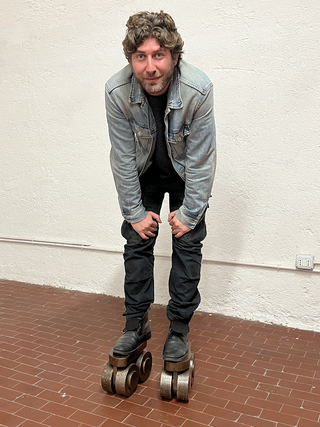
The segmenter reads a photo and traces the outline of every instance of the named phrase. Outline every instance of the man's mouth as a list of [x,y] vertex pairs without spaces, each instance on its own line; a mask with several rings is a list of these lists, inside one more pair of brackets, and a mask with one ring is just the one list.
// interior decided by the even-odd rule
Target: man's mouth
[[161,76],[162,75],[158,75],[154,76],[143,76],[144,80],[150,81],[154,81],[158,80]]

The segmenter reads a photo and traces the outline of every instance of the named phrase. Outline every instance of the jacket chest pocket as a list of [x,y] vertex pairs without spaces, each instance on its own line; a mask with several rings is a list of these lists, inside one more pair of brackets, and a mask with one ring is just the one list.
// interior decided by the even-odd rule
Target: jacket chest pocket
[[168,141],[170,145],[173,158],[185,159],[187,138],[190,133],[190,126],[188,125],[184,125],[179,129],[181,130],[176,130],[170,129],[168,133]]
[[149,129],[139,126],[136,122],[132,121],[131,124],[132,129],[134,134],[134,137],[136,145],[136,150],[138,151],[142,149],[142,151],[147,150],[149,149],[152,144],[153,137]]

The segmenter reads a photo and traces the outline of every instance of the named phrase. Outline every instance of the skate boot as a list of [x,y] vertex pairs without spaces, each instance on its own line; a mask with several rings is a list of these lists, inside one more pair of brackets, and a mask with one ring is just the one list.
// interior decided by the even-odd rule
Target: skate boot
[[191,353],[189,339],[188,337],[189,329],[188,325],[177,322],[172,322],[169,331],[164,347],[163,352],[164,366],[162,370],[160,381],[160,394],[163,399],[171,399],[175,396],[178,400],[185,401],[189,401],[189,395],[194,379],[194,371],[195,367],[194,360],[194,354]]
[[123,335],[119,338],[114,347],[109,351],[109,360],[106,364],[102,373],[101,382],[102,388],[109,393],[118,393],[128,397],[132,395],[135,391],[139,382],[145,382],[149,377],[152,365],[152,354],[148,351],[144,351],[147,345],[147,340],[151,339],[151,332],[148,319],[148,313],[142,318],[127,319]]

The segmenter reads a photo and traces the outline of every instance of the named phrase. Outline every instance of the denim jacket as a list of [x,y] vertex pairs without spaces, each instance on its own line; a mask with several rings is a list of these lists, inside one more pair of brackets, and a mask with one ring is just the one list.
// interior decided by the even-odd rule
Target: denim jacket
[[[211,192],[214,177],[216,160],[215,137],[215,128],[213,112],[213,92],[212,84],[206,75],[195,67],[182,60],[179,65],[179,70],[175,67],[173,79],[168,89],[167,104],[164,120],[165,124],[165,137],[167,144],[168,154],[176,171],[185,182],[185,192],[183,204],[177,212],[177,218],[184,224],[193,229],[204,215]],[[147,212],[142,204],[139,177],[148,167],[150,160],[149,156],[156,138],[156,126],[154,116],[141,86],[133,75],[129,64],[106,82],[106,107],[111,149],[110,157],[112,170],[123,216],[129,223],[135,223],[145,219]]]

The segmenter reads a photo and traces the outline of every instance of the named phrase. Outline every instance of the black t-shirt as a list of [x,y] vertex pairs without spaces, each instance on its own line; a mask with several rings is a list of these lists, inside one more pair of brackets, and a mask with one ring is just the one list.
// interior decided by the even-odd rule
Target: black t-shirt
[[163,179],[167,179],[176,178],[177,174],[175,170],[169,157],[168,152],[167,145],[165,137],[165,126],[164,119],[165,111],[167,104],[167,91],[163,94],[158,96],[153,96],[147,93],[146,94],[148,101],[153,113],[156,123],[157,132],[156,133],[156,141],[153,154],[151,159],[152,163],[149,173],[157,174],[159,178]]

